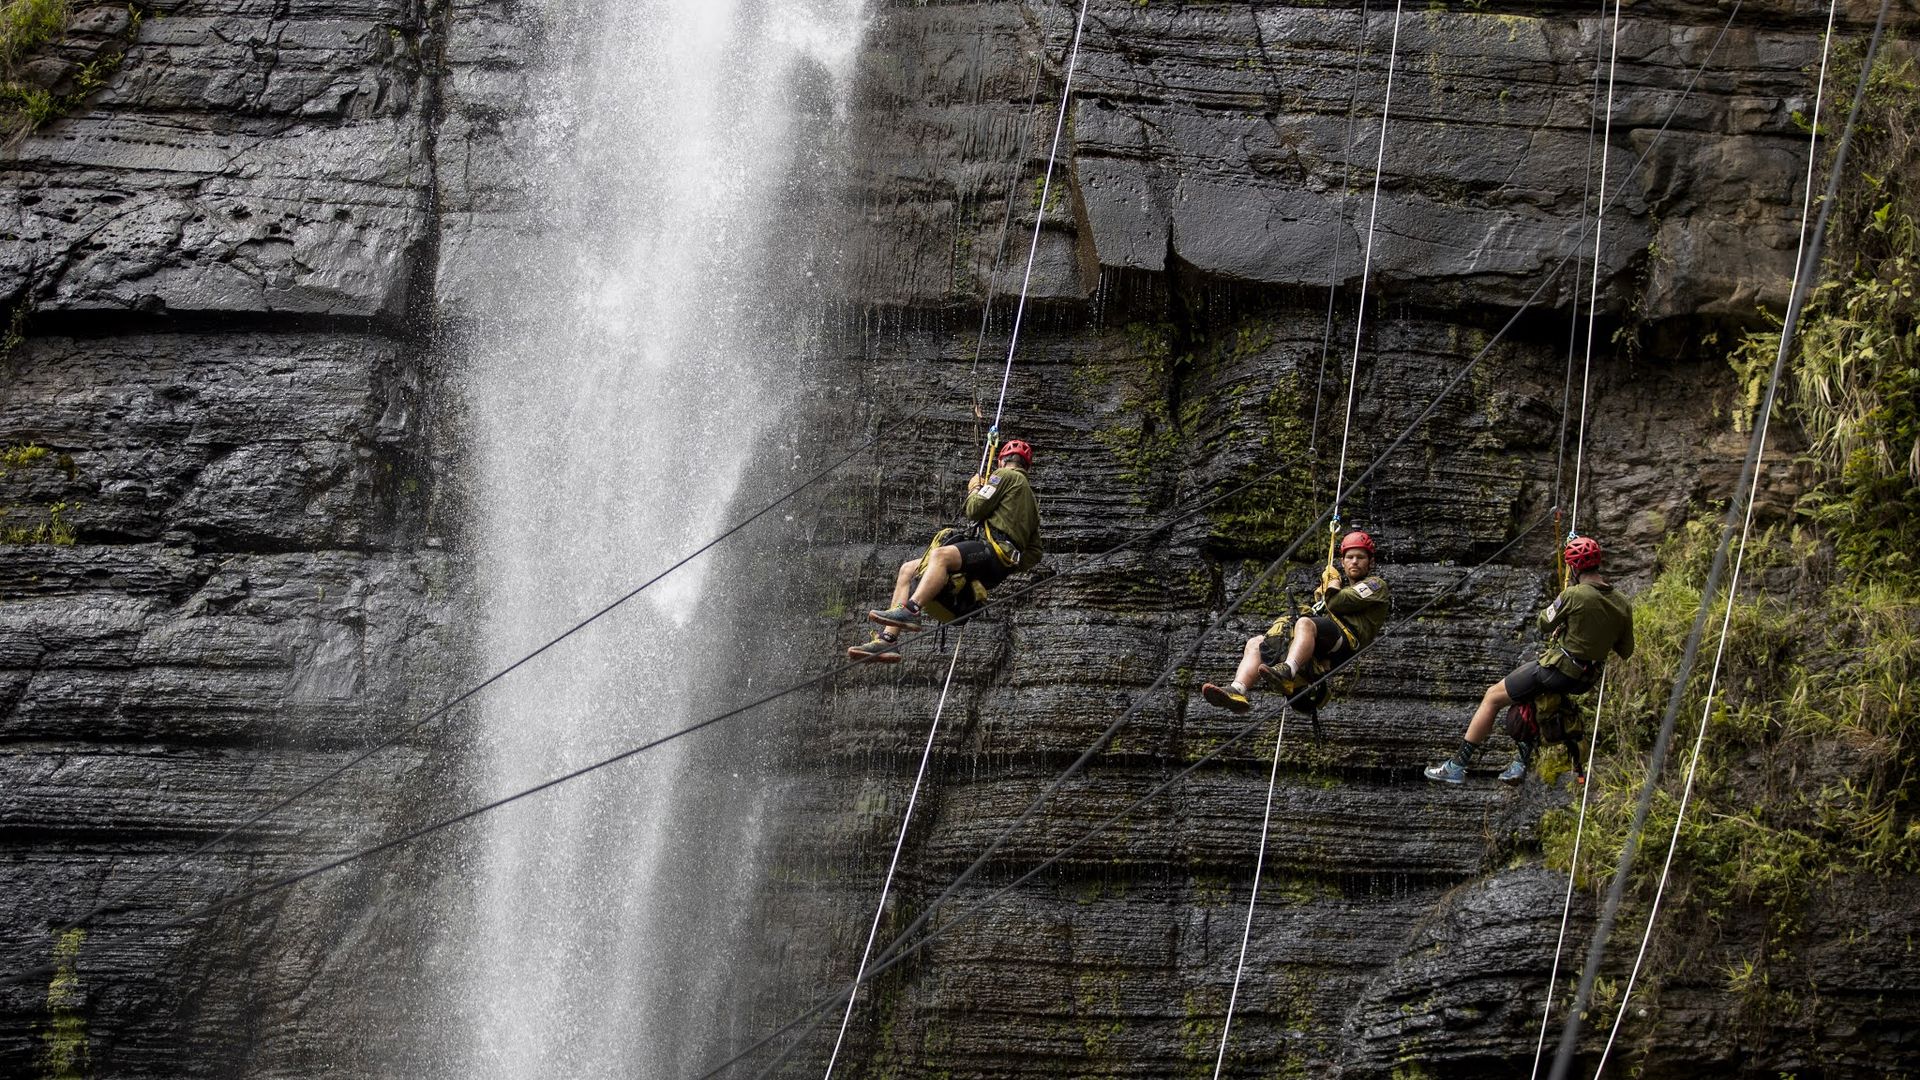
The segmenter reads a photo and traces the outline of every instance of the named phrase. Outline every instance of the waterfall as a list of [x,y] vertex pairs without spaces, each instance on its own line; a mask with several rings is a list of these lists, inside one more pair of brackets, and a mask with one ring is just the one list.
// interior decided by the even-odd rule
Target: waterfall
[[[525,244],[503,268],[516,287],[466,332],[464,377],[473,466],[471,535],[484,625],[481,667],[495,671],[693,549],[741,511],[731,503],[759,438],[779,416],[795,352],[791,323],[807,298],[805,244],[818,225],[794,221],[821,177],[862,24],[861,0],[545,0],[520,16],[540,21],[548,49],[521,119],[529,196]],[[472,891],[451,921],[440,1065],[447,1077],[643,1077],[684,1075],[724,1039],[726,966],[730,896],[753,877],[748,840],[710,850],[686,841],[712,796],[686,774],[689,749],[679,742],[480,819],[460,876]],[[703,620],[717,553],[687,568],[486,692],[479,707],[475,797],[495,797],[618,752],[714,712],[697,679],[726,676],[712,652],[723,636]],[[757,796],[740,791],[728,828],[750,834]]]

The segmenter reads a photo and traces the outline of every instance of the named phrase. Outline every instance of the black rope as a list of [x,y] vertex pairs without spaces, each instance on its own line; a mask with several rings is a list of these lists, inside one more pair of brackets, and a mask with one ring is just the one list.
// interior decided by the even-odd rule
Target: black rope
[[[290,807],[337,780],[371,758],[395,746],[482,691],[636,597],[666,577],[827,477],[864,449],[921,417],[929,410],[929,406],[876,432],[855,448],[766,505],[714,537],[631,590],[588,615],[541,646],[390,734],[387,738],[327,772],[276,803],[231,826],[156,872],[158,876],[173,874],[237,834]],[[53,932],[57,936],[85,926],[97,917],[128,902],[133,892],[125,889],[112,898],[96,903],[91,909]]]
[[1860,79],[1838,147],[1812,239],[1796,271],[1780,346],[1735,492],[1729,503],[1719,543],[1680,662],[1616,872],[1604,902],[1572,1008],[1568,1011],[1549,1080],[1564,1080],[1571,1064],[1605,947],[1620,906],[1639,841],[1665,761],[1681,705],[1728,558],[1736,526],[1742,519],[1762,454],[1766,417],[1770,416],[1810,282],[1817,267],[1852,136],[1872,72],[1891,2],[1884,0],[1862,65]]
[[[538,784],[370,846],[359,849],[320,865],[218,898],[170,921],[141,928],[130,940],[137,941],[192,922],[239,903],[266,895],[403,845],[646,752],[822,682],[868,661],[851,660],[750,702]],[[1293,465],[1287,461],[1223,493],[1212,496],[1150,528],[1141,530],[1066,572],[1036,582],[991,600],[953,622],[959,624],[1088,568],[1117,553],[1223,501],[1233,498]],[[54,967],[41,965],[0,977],[0,986],[54,973]]]
[[[902,932],[862,978],[813,1006],[808,1011],[695,1079],[709,1080],[791,1030],[821,1016],[847,999],[860,985],[891,969],[1105,832],[1267,723],[1265,716],[1241,727],[1218,745],[1086,832],[1066,847],[1035,866],[1010,883],[962,911],[959,915],[903,947],[902,943],[924,919]],[[1550,513],[1538,516],[1491,555],[1474,566],[1453,585],[1441,591],[1406,616],[1395,619],[1374,640],[1354,652],[1286,700],[1288,704],[1308,698],[1320,686],[1343,671],[1381,641],[1409,625],[1443,599],[1455,593],[1483,569],[1500,558],[1550,518]],[[787,1050],[804,1042],[810,1032],[797,1039]],[[1168,671],[1187,662],[1183,655]],[[1194,649],[1210,630],[1210,626],[1196,641]],[[1141,696],[1150,695],[1155,687],[1149,687]],[[784,1052],[774,1065],[785,1059]]]

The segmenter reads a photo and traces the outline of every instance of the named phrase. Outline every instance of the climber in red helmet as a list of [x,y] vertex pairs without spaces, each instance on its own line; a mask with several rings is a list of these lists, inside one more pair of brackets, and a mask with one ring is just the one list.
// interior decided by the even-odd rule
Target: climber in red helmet
[[[901,564],[889,609],[868,612],[869,620],[881,626],[869,642],[848,648],[849,658],[889,663],[900,660],[898,634],[925,629],[927,616],[945,623],[983,601],[986,593],[1013,572],[1029,570],[1040,562],[1043,555],[1036,496],[1026,474],[1032,469],[1033,449],[1027,442],[1015,438],[1000,446],[996,468],[990,475],[970,478],[963,513],[977,528],[977,536],[955,537],[951,543],[937,539],[924,556]],[[967,591],[956,592],[954,584],[964,581]]]
[[1200,690],[1205,701],[1238,714],[1251,709],[1250,694],[1262,676],[1272,676],[1282,693],[1292,698],[1313,680],[1317,669],[1324,672],[1367,645],[1378,634],[1390,609],[1386,582],[1374,573],[1375,545],[1368,533],[1353,530],[1339,542],[1339,568],[1323,579],[1310,613],[1293,621],[1291,641],[1287,642],[1288,616],[1277,618],[1265,633],[1248,639],[1234,680],[1225,687],[1207,682]]
[[[1604,552],[1593,538],[1574,536],[1565,545],[1562,558],[1576,579],[1538,616],[1537,626],[1548,642],[1541,655],[1487,688],[1467,728],[1461,745],[1452,758],[1423,770],[1429,780],[1462,784],[1474,756],[1487,739],[1499,710],[1514,704],[1526,704],[1545,694],[1574,695],[1586,692],[1599,680],[1605,659],[1612,653],[1628,659],[1634,651],[1632,604],[1615,590],[1600,570]],[[1524,747],[1499,779],[1516,784],[1524,776],[1531,747]]]

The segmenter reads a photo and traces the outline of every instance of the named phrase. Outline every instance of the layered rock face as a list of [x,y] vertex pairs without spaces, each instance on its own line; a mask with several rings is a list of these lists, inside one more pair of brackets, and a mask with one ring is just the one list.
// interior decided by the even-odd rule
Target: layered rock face
[[[0,291],[24,340],[9,341],[0,384],[0,441],[10,452],[0,483],[0,716],[0,835],[6,848],[0,1070],[9,1075],[181,1076],[314,1071],[320,1027],[352,1028],[358,1008],[377,1008],[392,943],[414,936],[384,897],[396,866],[239,903],[211,917],[164,926],[233,889],[309,866],[404,819],[408,783],[429,784],[421,743],[410,740],[277,814],[257,815],[393,734],[458,655],[442,636],[450,587],[433,465],[417,272],[433,241],[426,14],[414,3],[232,3],[76,6],[74,30],[84,42],[108,16],[133,39],[120,66],[81,110],[20,141],[0,156]],[[52,977],[56,930],[91,912],[73,983]]]
[[[1611,133],[1602,144],[1593,65],[1612,25],[1573,7],[1407,11],[1400,19],[1385,154],[1377,141],[1394,31],[1391,9],[1093,3],[1052,197],[1038,201],[1070,31],[1071,7],[986,4],[885,10],[869,44],[865,222],[848,251],[849,292],[879,311],[826,378],[839,388],[822,419],[848,433],[930,410],[873,470],[821,502],[845,509],[810,535],[824,555],[792,607],[816,613],[822,650],[860,639],[859,612],[884,598],[896,564],[955,512],[994,401],[1031,228],[1044,215],[1002,429],[1033,442],[1053,578],[957,635],[958,667],[879,943],[912,922],[1006,829],[1005,842],[945,906],[954,929],[861,994],[849,1041],[867,1074],[954,1076],[1211,1075],[1235,971],[1280,715],[1259,698],[1257,730],[1187,774],[1245,723],[1199,701],[1198,682],[1229,677],[1242,640],[1284,609],[1274,587],[1225,612],[1332,496],[1336,460],[1347,460],[1344,519],[1380,540],[1399,621],[1346,678],[1318,728],[1287,718],[1260,892],[1224,1066],[1226,1075],[1476,1075],[1529,1069],[1548,986],[1565,878],[1540,867],[1537,822],[1570,787],[1492,783],[1510,744],[1501,737],[1468,787],[1430,785],[1418,769],[1451,751],[1482,688],[1520,660],[1529,616],[1551,596],[1552,506],[1572,507],[1574,443],[1558,445],[1570,369],[1576,434],[1585,333],[1601,146],[1607,158],[1592,385],[1577,522],[1603,539],[1628,585],[1643,581],[1656,541],[1706,503],[1728,497],[1744,445],[1723,420],[1732,388],[1712,337],[1785,305],[1808,150],[1795,116],[1810,110],[1824,11],[1639,6],[1620,28]],[[1759,925],[1708,927],[1720,951],[1637,1000],[1620,1045],[1650,1075],[1879,1074],[1912,1066],[1911,976],[1886,969],[1875,946],[1841,946],[1857,924],[1913,926],[1910,907],[1848,884],[1794,945],[1817,1006],[1765,1018],[1743,1010],[1721,984],[1722,964],[1768,940]],[[796,776],[842,778],[791,818],[799,865],[766,902],[775,922],[841,921],[835,960],[799,971],[783,989],[815,1001],[852,976],[950,658],[922,641],[899,668],[842,678],[793,745]],[[1765,461],[1762,510],[1778,514],[1798,490],[1788,447]],[[841,1012],[834,1007],[782,1068],[797,1077],[826,1059]],[[1577,976],[1596,893],[1579,889],[1561,980]],[[1350,428],[1343,423],[1369,223],[1372,248]],[[1186,518],[1182,510],[1270,470],[1254,494]],[[1620,985],[1642,923],[1627,919],[1606,970]],[[1090,746],[1100,752],[1022,825],[1020,815]],[[1292,588],[1304,593],[1326,540],[1310,528]],[[998,298],[982,361],[974,358],[981,296]],[[1582,1046],[1590,1069],[1613,1013],[1604,1008]],[[1173,518],[1171,530],[1109,556],[1134,531]],[[1167,783],[1171,784],[1077,848],[1083,835]],[[767,1000],[761,1031],[801,1011]],[[1859,9],[1845,32],[1863,35],[1874,11]]]
[[[1363,326],[1356,313],[1393,16],[1349,7],[1095,0],[1053,193],[1038,197],[1071,25],[1065,4],[877,4],[852,123],[866,155],[847,204],[837,323],[791,416],[808,461],[927,409],[729,568],[766,589],[729,600],[766,681],[814,675],[856,637],[899,563],[953,514],[993,407],[1029,229],[1041,237],[1002,427],[1035,443],[1052,578],[965,632],[882,942],[914,918],[1081,752],[1101,750],[951,901],[971,917],[860,997],[841,1066],[867,1076],[1208,1075],[1233,979],[1279,718],[1266,698],[1254,730],[1007,897],[993,894],[1245,728],[1195,695],[1280,608],[1272,586],[1205,631],[1329,501],[1344,452],[1344,518],[1377,535],[1401,616],[1436,601],[1362,660],[1316,728],[1287,719],[1261,891],[1226,1061],[1231,1075],[1463,1075],[1530,1061],[1566,879],[1541,868],[1534,828],[1566,786],[1431,788],[1415,771],[1453,746],[1477,691],[1520,656],[1526,619],[1547,597],[1554,503],[1572,504],[1572,450],[1559,447],[1571,328],[1584,327],[1594,59],[1610,24],[1572,6],[1431,8],[1402,14]],[[303,867],[461,800],[457,727],[426,729],[281,816],[249,819],[394,732],[461,679],[453,461],[436,333],[488,306],[476,250],[515,242],[520,166],[508,156],[530,42],[510,0],[199,0],[148,6],[122,66],[87,107],[5,152],[0,295],[29,316],[0,383],[0,447],[45,446],[0,475],[0,514],[30,542],[0,547],[0,681],[8,971],[54,959],[53,931],[102,902],[70,993],[49,1006],[49,972],[0,987],[0,1065],[26,1076],[80,1044],[99,1076],[418,1075],[435,1017],[418,1011],[430,901],[458,872],[457,848],[373,863],[184,926],[152,929],[240,885]],[[1731,487],[1742,442],[1722,421],[1733,387],[1706,334],[1747,324],[1786,297],[1823,12],[1783,1],[1723,9],[1664,1],[1629,11],[1620,39],[1580,523],[1603,537],[1632,582],[1669,528]],[[901,667],[857,674],[709,745],[716,775],[751,766],[781,794],[740,1011],[719,1025],[741,1046],[851,976],[949,659],[921,642]],[[1863,923],[1898,941],[1920,920],[1899,887],[1837,888],[1796,942],[1818,1005],[1785,1020],[1736,1014],[1711,979],[1672,979],[1625,1033],[1650,1075],[1880,1075],[1913,1067],[1915,975],[1847,934]],[[824,1060],[838,1010],[781,1068],[801,1076]],[[1768,507],[1792,500],[1790,454],[1772,454],[1762,482]],[[1437,410],[1364,482],[1360,475],[1436,397]],[[1765,926],[1716,927],[1737,956]],[[1258,479],[1251,493],[1183,517],[1205,498]],[[1356,326],[1361,340],[1351,425],[1343,422]],[[789,475],[787,444],[767,449],[768,474]],[[1859,37],[1872,12],[1851,4],[1842,30]],[[236,824],[217,854],[174,863]],[[1519,313],[1468,377],[1447,385]],[[981,303],[997,297],[978,360]]]

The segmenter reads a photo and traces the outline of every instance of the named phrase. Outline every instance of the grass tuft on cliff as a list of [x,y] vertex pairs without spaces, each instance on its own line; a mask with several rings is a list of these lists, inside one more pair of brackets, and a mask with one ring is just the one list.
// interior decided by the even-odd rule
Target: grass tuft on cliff
[[10,145],[54,119],[74,111],[105,85],[121,64],[148,11],[138,3],[127,3],[123,14],[89,30],[75,31],[71,28],[73,13],[71,0],[0,0],[0,140]]
[[0,70],[10,84],[15,78],[17,65],[31,53],[58,37],[64,30],[70,15],[70,0],[5,0],[0,5]]

